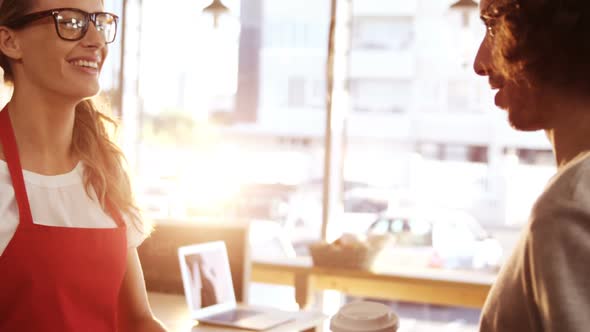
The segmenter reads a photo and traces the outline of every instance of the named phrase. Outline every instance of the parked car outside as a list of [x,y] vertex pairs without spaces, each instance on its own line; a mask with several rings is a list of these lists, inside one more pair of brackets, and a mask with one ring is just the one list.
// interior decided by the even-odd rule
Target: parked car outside
[[[427,209],[405,208],[386,212],[379,216],[367,229],[367,234],[393,234],[394,240],[385,255],[393,262],[406,262],[434,267],[460,269],[476,269],[497,270],[501,264],[502,248],[499,242],[487,233],[474,217],[463,211],[450,209]],[[404,255],[404,259],[399,258]]]
[[[393,196],[393,191],[389,189],[375,188],[365,184],[345,181],[342,205],[343,211],[339,214],[332,227],[342,233],[348,233],[363,234],[371,223],[379,214],[387,209],[389,197]],[[300,185],[290,197],[288,204],[288,212],[284,226],[290,235],[295,246],[307,248],[309,244],[318,241],[320,237],[322,222],[322,189],[321,182],[312,182],[312,183]],[[299,252],[306,254],[305,249]]]

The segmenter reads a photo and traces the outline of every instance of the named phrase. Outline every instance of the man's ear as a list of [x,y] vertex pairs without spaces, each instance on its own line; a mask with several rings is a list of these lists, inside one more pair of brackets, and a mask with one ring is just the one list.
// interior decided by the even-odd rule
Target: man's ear
[[0,52],[9,58],[16,60],[20,60],[22,56],[22,51],[19,44],[15,31],[9,28],[4,26],[0,26]]

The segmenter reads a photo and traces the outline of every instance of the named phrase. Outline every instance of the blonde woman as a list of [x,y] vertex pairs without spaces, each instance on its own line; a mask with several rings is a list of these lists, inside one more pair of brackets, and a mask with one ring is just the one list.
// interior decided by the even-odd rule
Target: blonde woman
[[122,166],[122,153],[108,137],[104,126],[112,121],[97,110],[89,98],[99,93],[99,74],[117,31],[118,16],[104,12],[102,0],[0,0],[0,65],[4,72],[4,81],[13,86],[13,97],[0,115],[0,331],[165,331],[151,313],[136,248],[145,236],[143,225],[133,201],[128,177]]

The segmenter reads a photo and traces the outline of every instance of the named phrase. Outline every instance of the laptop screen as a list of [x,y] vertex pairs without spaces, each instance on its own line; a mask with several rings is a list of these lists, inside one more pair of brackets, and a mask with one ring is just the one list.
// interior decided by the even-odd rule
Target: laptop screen
[[184,287],[188,305],[191,312],[196,313],[200,316],[220,312],[229,308],[235,307],[236,304],[229,263],[226,247],[224,243],[219,241],[187,246],[179,248],[179,257]]
[[256,308],[246,307],[237,308],[232,281],[230,267],[227,250],[224,242],[217,241],[181,247],[178,250],[178,254],[186,300],[193,318],[206,323],[242,328],[250,330],[264,330],[293,319],[293,314],[279,313],[275,310],[263,311]]

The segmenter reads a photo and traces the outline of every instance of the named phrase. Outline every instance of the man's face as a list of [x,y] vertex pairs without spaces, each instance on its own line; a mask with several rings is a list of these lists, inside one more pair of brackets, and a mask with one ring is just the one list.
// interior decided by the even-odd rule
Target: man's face
[[[494,51],[500,41],[497,35],[492,34],[490,30],[495,22],[493,20],[483,19],[486,26],[486,34],[478,50],[474,63],[474,71],[479,75],[488,77],[491,88],[497,91],[495,98],[495,105],[508,112],[508,119],[512,127],[518,130],[527,131],[533,131],[547,128],[548,101],[545,97],[546,95],[541,87],[531,86],[521,78],[516,77],[512,78],[504,77],[502,73],[496,67],[497,62],[494,58]],[[502,0],[480,0],[480,13],[482,18],[486,18],[490,13],[490,9]]]

